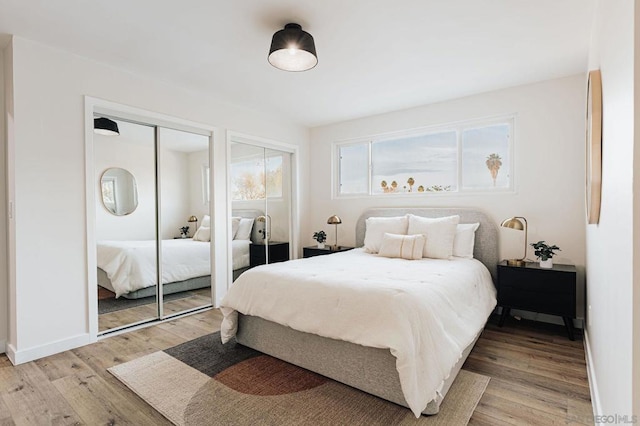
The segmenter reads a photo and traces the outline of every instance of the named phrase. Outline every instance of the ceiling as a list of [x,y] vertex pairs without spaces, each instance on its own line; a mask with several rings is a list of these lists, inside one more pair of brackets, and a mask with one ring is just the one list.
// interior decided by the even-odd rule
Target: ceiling
[[[13,34],[50,45],[136,73],[155,77],[220,100],[253,109],[275,113],[303,125],[311,127],[445,100],[482,92],[585,72],[595,0],[396,0],[245,0],[241,1],[193,0],[182,2],[163,0],[122,0],[100,1],[74,0],[0,0],[0,34]],[[268,65],[267,56],[272,34],[289,22],[298,23],[314,36],[319,60],[315,69],[300,73],[283,72]]]

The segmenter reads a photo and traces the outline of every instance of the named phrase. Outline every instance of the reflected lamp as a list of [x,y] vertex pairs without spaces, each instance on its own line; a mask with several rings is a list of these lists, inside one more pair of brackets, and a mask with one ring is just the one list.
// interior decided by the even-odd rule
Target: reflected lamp
[[190,224],[195,222],[194,231],[194,235],[196,230],[197,232],[197,225],[198,219],[195,215],[191,215],[188,220],[188,224],[189,222]]

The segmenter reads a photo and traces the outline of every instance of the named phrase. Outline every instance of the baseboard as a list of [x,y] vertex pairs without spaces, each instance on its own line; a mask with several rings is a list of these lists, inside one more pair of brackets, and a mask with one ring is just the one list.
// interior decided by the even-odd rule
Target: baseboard
[[589,334],[587,328],[584,328],[584,339],[585,353],[587,372],[588,379],[591,399],[592,403],[593,411],[594,418],[602,413],[598,389],[595,371],[592,361],[591,349],[590,345]]
[[92,343],[91,335],[87,334],[83,334],[42,345],[24,349],[18,350],[11,344],[6,344],[6,353],[11,362],[15,365],[21,364],[79,347]]

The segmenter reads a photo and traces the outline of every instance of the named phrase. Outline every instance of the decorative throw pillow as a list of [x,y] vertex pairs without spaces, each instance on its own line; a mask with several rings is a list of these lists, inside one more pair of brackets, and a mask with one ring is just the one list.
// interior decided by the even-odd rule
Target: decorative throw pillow
[[385,232],[378,255],[390,258],[400,258],[410,260],[417,260],[423,258],[423,251],[425,243],[425,238],[422,234],[412,235],[402,235],[386,233]]
[[232,217],[232,239],[236,239],[237,232],[238,232],[241,219],[241,217]]
[[365,223],[366,227],[364,242],[364,248],[367,253],[378,253],[381,245],[384,234],[387,233],[403,235],[407,235],[408,220],[406,214],[405,216],[393,217],[373,217],[367,218]]
[[473,258],[473,254],[475,241],[475,232],[479,227],[480,223],[474,223],[470,224],[458,224],[456,230],[453,247],[453,256],[465,258]]
[[210,227],[207,227],[201,226],[197,231],[193,237],[193,240],[197,241],[208,242],[210,241],[210,237],[211,235],[210,231]]
[[210,227],[210,216],[208,215],[204,215],[202,221],[201,226],[206,227]]
[[251,233],[254,221],[254,218],[241,218],[235,238],[237,240],[250,240],[251,236]]
[[453,246],[456,230],[459,220],[459,216],[451,216],[439,218],[426,218],[409,214],[408,235],[421,234],[425,235],[426,241],[422,257],[440,259],[449,259],[453,253]]

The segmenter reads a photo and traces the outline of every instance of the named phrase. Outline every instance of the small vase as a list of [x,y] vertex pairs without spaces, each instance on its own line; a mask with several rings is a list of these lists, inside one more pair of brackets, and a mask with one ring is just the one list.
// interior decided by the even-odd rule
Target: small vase
[[551,269],[553,266],[553,262],[551,258],[550,258],[546,260],[540,260],[539,264],[540,268],[549,269]]
[[325,248],[325,244],[323,241],[322,243],[320,242],[317,243],[317,248],[321,249]]

